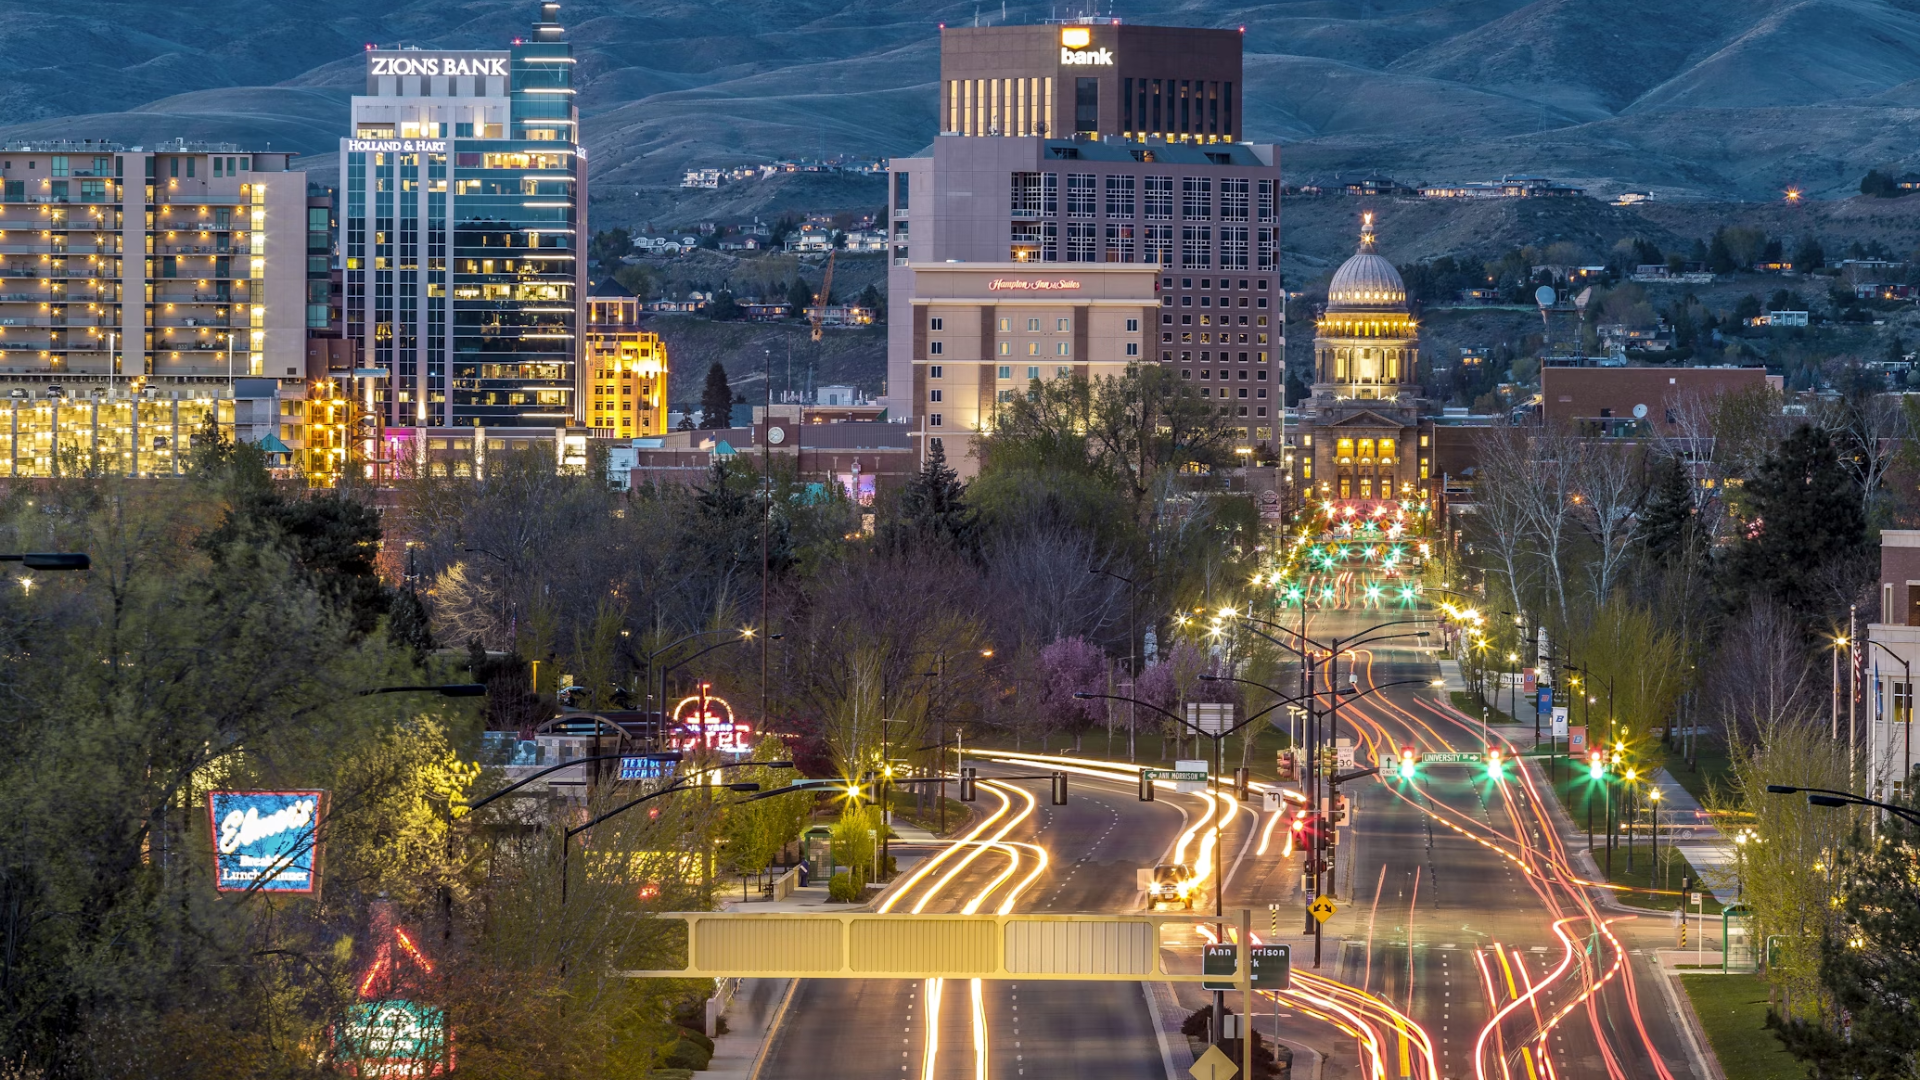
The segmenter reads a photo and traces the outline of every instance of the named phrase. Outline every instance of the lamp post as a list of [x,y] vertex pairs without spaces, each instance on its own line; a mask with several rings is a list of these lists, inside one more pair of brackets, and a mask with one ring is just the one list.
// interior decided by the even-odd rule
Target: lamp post
[[[757,632],[750,627],[738,631],[739,636],[706,647],[683,659],[661,669],[659,682],[660,694],[660,708],[656,730],[656,747],[664,735],[667,722],[667,683],[671,672],[717,649],[730,645],[752,642]],[[681,639],[676,645],[703,634],[697,634]],[[781,639],[782,634],[767,635],[769,640]]]
[[1650,806],[1651,823],[1650,886],[1654,874],[1659,872],[1662,867],[1659,855],[1658,837],[1659,815],[1659,804],[1662,794],[1659,788],[1651,786],[1650,781],[1648,795]]
[[[1157,575],[1150,574],[1140,580],[1101,568],[1089,568],[1089,574],[1104,575],[1126,583],[1129,587],[1129,676],[1137,682],[1139,671],[1137,651],[1141,634],[1137,609],[1138,589],[1140,584],[1152,582]],[[1135,762],[1135,741],[1136,713],[1130,704],[1129,711],[1128,740],[1128,759],[1130,763]]]
[[1920,812],[1911,807],[1905,807],[1867,798],[1851,792],[1789,785],[1769,784],[1766,791],[1775,794],[1787,794],[1806,793],[1809,806],[1836,807],[1847,805],[1860,805],[1874,807],[1892,814],[1913,826],[1920,826]]

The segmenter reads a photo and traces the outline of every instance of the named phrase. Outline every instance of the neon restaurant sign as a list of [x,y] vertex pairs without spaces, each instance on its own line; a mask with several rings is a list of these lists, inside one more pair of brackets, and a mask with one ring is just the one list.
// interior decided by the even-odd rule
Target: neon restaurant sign
[[307,894],[317,892],[317,838],[325,791],[267,792],[213,791],[207,797],[214,848],[217,891],[258,891]]
[[682,751],[707,750],[727,754],[739,755],[748,753],[752,747],[752,729],[750,725],[736,720],[730,705],[723,699],[706,694],[702,684],[702,693],[682,699],[675,707],[673,715],[672,747]]

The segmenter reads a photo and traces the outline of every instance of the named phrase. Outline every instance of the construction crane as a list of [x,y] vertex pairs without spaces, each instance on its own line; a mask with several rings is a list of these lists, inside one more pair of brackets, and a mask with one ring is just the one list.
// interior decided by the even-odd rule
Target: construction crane
[[823,324],[825,307],[829,301],[837,251],[830,253],[819,292],[814,296],[814,304],[809,312],[811,327],[811,340],[817,344],[823,340]]

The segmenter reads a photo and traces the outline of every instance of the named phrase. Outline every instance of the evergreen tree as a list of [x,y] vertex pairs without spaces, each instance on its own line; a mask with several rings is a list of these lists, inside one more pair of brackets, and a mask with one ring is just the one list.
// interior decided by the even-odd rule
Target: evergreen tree
[[1807,424],[1795,430],[1757,468],[1754,475],[1741,489],[1741,516],[1746,520],[1742,537],[1727,556],[1725,580],[1731,604],[1740,604],[1746,594],[1765,595],[1809,617],[1822,610],[1822,582],[1832,577],[1830,571],[1862,556],[1868,546],[1867,525],[1858,487],[1845,468],[1827,430]]
[[1920,1055],[1920,884],[1914,876],[1914,844],[1920,841],[1920,829],[1892,814],[1881,824],[1878,838],[1857,836],[1851,852],[1841,858],[1844,879],[1849,882],[1837,919],[1827,924],[1818,943],[1820,982],[1832,1000],[1815,1015],[1784,1016],[1770,1009],[1767,1024],[1776,1031],[1788,1052],[1812,1066],[1816,1077],[1909,1078]]
[[1729,274],[1735,271],[1737,264],[1727,240],[1725,228],[1721,228],[1713,234],[1708,251],[1707,261],[1708,269],[1716,274]]
[[869,309],[874,312],[876,322],[883,322],[885,313],[884,306],[884,300],[876,286],[870,282],[861,292],[856,302],[858,306]]
[[706,429],[716,429],[730,427],[731,411],[734,398],[725,369],[720,362],[715,361],[708,370],[701,400],[702,414],[701,428]]
[[1796,251],[1792,260],[1793,270],[1804,273],[1820,268],[1825,265],[1824,250],[1817,240],[1810,236],[1802,240]]
[[410,587],[397,591],[390,604],[387,634],[390,644],[408,651],[417,667],[423,667],[429,654],[435,647],[427,611],[414,590]]
[[977,511],[966,502],[967,487],[947,464],[942,443],[933,440],[923,467],[901,491],[891,532],[892,545],[901,549],[914,543],[929,543],[960,552],[972,553],[977,543]]
[[1647,504],[1642,516],[1644,527],[1643,540],[1649,557],[1665,565],[1675,565],[1697,547],[1697,534],[1691,482],[1685,464],[1677,453],[1663,458],[1655,466]]
[[797,276],[788,288],[787,301],[793,318],[805,318],[806,309],[813,304],[814,293],[804,280]]

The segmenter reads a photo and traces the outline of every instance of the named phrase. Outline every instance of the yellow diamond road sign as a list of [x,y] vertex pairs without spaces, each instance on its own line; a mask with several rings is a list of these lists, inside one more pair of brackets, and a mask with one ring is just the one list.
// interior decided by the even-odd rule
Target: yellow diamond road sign
[[1195,1080],[1229,1080],[1239,1071],[1227,1054],[1216,1045],[1208,1048],[1189,1070]]
[[1330,900],[1323,896],[1315,900],[1308,910],[1322,924],[1336,913],[1336,907]]

